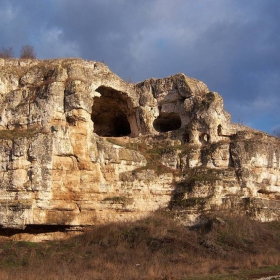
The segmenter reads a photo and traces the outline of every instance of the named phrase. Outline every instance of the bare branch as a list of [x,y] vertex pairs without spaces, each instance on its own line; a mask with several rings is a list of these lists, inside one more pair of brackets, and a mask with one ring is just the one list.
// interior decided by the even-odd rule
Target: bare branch
[[23,45],[21,49],[20,58],[25,59],[34,59],[36,58],[36,54],[34,50],[34,47],[29,45]]
[[13,56],[13,49],[14,48],[10,47],[5,48],[3,47],[0,52],[0,58],[4,58],[4,59],[8,58],[12,58]]

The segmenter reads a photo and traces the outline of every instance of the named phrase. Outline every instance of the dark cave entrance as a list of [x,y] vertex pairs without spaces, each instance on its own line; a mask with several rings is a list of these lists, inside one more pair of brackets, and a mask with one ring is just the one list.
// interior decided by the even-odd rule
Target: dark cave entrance
[[201,133],[199,137],[199,141],[203,144],[205,144],[209,143],[210,139],[210,135],[206,133]]
[[94,132],[98,135],[104,137],[116,137],[127,136],[131,134],[130,124],[127,117],[127,113],[128,107],[127,98],[120,92],[108,87],[102,86],[95,90],[102,95],[99,97],[94,97],[94,103],[92,109],[92,120],[94,123]]
[[190,133],[186,132],[185,134],[184,132],[183,139],[183,143],[189,143],[191,138],[190,135]]
[[153,125],[156,131],[161,132],[166,132],[176,130],[180,128],[181,126],[181,120],[180,116],[176,113],[174,112],[170,112],[172,113],[161,113],[159,117],[158,118],[154,120]]
[[218,136],[222,136],[222,127],[223,126],[219,125],[218,124],[217,131]]

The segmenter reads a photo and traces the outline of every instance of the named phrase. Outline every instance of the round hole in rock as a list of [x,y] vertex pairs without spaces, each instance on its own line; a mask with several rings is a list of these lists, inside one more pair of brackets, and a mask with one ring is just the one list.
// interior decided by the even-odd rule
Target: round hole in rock
[[158,118],[154,120],[153,125],[156,131],[161,132],[166,132],[176,130],[180,128],[181,126],[181,119],[179,115],[176,113],[172,112],[170,113],[161,113],[159,117]]
[[202,144],[205,144],[209,142],[210,140],[210,136],[206,133],[202,133],[201,135],[200,133],[199,139]]
[[127,136],[131,134],[130,124],[128,120],[127,116],[125,112],[128,106],[127,102],[120,92],[117,91],[110,88],[104,87],[103,86],[95,90],[102,94],[100,95],[102,96],[94,98],[94,103],[92,109],[92,120],[94,123],[94,132],[98,135],[104,137],[116,137]]

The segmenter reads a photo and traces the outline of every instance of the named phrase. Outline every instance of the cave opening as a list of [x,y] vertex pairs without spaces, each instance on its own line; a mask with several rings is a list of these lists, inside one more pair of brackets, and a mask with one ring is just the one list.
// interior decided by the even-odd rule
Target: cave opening
[[222,136],[222,125],[218,125],[217,130],[217,132],[218,136]]
[[1,226],[0,224],[0,236],[10,237],[17,234],[27,233],[30,234],[51,233],[56,232],[64,232],[71,231],[71,225],[55,225],[43,224],[39,225],[29,224],[22,229],[18,228],[3,228],[2,224]]
[[161,132],[166,132],[176,130],[180,128],[181,126],[181,120],[180,115],[174,112],[170,112],[172,113],[161,113],[158,118],[154,120],[153,125],[156,131]]
[[94,132],[98,135],[104,137],[118,137],[127,136],[131,134],[131,130],[129,121],[127,116],[128,106],[127,97],[125,97],[123,93],[107,87],[102,86],[95,90],[102,95],[99,97],[94,97],[94,103],[92,109],[92,120],[94,124]]
[[183,139],[183,143],[190,143],[190,138],[191,140],[190,133],[186,132],[185,134],[184,132]]
[[201,133],[199,137],[199,141],[203,144],[205,144],[209,143],[210,139],[210,135],[206,133]]

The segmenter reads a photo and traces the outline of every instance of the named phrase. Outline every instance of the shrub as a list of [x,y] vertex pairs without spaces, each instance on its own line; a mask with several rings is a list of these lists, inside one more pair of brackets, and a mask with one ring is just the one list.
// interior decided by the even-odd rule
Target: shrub
[[13,49],[12,47],[8,47],[6,48],[2,48],[0,52],[0,58],[4,58],[4,59],[8,58],[12,58],[13,56]]
[[20,58],[25,59],[34,59],[36,58],[36,54],[34,50],[34,47],[29,45],[23,45],[21,49]]

